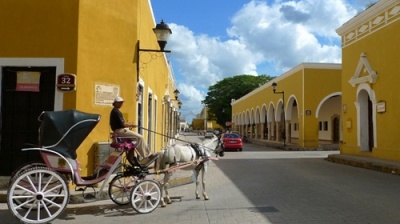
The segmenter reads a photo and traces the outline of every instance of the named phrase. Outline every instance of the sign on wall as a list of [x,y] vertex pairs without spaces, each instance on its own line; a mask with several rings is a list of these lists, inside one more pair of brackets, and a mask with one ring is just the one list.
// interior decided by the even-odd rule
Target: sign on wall
[[60,91],[75,91],[76,89],[76,78],[75,74],[70,74],[66,73],[68,74],[59,74],[57,77],[57,89]]
[[33,92],[39,92],[40,77],[41,73],[36,71],[17,71],[17,76],[16,91]]
[[118,96],[120,96],[120,87],[119,85],[103,84],[96,83],[95,86],[95,104],[98,105],[112,106],[113,100]]

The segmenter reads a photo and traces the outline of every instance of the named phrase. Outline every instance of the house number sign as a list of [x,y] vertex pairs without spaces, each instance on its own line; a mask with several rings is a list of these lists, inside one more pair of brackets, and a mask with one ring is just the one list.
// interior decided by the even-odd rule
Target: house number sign
[[75,91],[76,89],[76,75],[74,74],[59,74],[57,77],[57,89],[60,91]]

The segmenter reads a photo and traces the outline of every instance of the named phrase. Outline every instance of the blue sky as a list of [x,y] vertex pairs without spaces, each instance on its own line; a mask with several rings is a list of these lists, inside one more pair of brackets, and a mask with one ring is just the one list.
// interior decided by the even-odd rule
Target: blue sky
[[279,76],[288,70],[303,62],[318,62],[341,63],[341,56],[340,39],[335,30],[358,13],[377,0],[262,0],[255,1],[234,0],[151,0],[154,16],[157,24],[162,19],[169,25],[173,32],[165,48],[173,52],[167,56],[171,62],[183,105],[181,111],[183,116],[190,124],[194,114],[198,114],[203,106],[201,102],[205,98],[209,86],[225,78],[242,74]]

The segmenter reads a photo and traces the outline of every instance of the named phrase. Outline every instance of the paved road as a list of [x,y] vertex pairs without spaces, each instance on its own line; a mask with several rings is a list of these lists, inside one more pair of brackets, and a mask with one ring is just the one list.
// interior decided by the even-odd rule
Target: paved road
[[[185,185],[171,189],[171,194],[184,196],[182,201],[176,201],[165,208],[158,208],[149,214],[138,214],[129,206],[118,206],[107,200],[87,204],[69,205],[65,213],[52,223],[60,223],[125,223],[196,224],[239,223],[248,224],[252,223],[295,224],[363,224],[367,223],[376,224],[400,224],[400,180],[399,176],[329,162],[323,159],[328,155],[336,152],[285,152],[254,145],[247,145],[242,152],[227,152],[226,156],[210,163],[207,182],[207,191],[210,197],[208,201],[194,199],[194,184]],[[18,222],[12,218],[4,204],[0,204],[0,215],[2,223],[13,224]],[[178,173],[175,175],[185,175],[188,173]],[[187,137],[189,141],[193,141],[191,137]]]

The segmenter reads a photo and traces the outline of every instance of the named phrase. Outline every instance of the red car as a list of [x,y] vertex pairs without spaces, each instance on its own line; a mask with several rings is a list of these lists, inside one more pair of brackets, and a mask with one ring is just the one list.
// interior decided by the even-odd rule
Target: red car
[[242,151],[243,147],[243,143],[242,140],[238,134],[234,133],[224,133],[221,138],[222,144],[222,146],[224,150],[229,149],[236,149],[240,151]]

